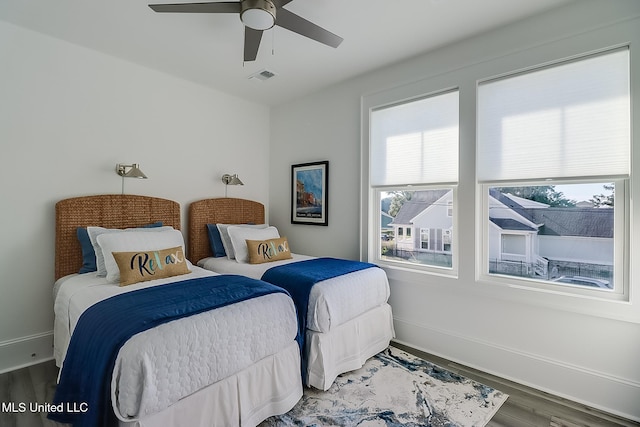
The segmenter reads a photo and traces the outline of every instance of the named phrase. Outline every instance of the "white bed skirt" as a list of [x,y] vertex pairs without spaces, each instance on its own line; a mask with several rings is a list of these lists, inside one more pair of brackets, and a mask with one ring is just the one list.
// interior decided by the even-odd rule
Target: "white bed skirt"
[[327,391],[339,374],[357,369],[363,366],[367,359],[387,348],[391,340],[395,336],[391,306],[385,303],[337,327],[326,333],[321,333],[309,330],[306,331],[305,351],[308,356],[307,365],[306,385]]
[[300,351],[296,342],[292,342],[289,346],[277,353],[267,357],[234,375],[211,385],[181,400],[160,412],[137,420],[128,422],[120,421],[120,427],[206,427],[255,426],[270,416],[286,413],[299,401],[303,394],[300,372]]

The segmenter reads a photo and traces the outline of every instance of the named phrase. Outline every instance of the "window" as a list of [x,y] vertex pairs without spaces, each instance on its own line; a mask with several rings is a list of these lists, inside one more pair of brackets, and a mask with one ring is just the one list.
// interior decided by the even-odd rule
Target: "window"
[[421,235],[421,249],[428,250],[430,249],[429,245],[430,233],[430,229],[428,228],[421,228],[420,237]]
[[454,201],[458,176],[458,132],[459,110],[458,90],[439,93],[405,102],[373,108],[370,112],[369,168],[370,172],[369,182],[372,199],[378,201],[374,210],[378,210],[377,235],[384,236],[380,242],[374,241],[370,242],[376,261],[420,268],[453,269],[452,255],[455,245],[451,238],[455,220]]
[[526,236],[517,234],[501,233],[502,246],[500,255],[502,259],[522,260],[526,258],[527,253],[526,249],[527,243],[526,245],[527,240]]
[[624,250],[627,246],[628,203],[629,197],[626,189],[630,172],[630,95],[629,50],[623,48],[531,71],[479,83],[477,95],[477,174],[483,193],[484,248],[482,274],[524,279],[525,286],[554,288],[577,293],[593,292],[620,294],[624,293]]
[[447,252],[451,252],[452,236],[453,230],[451,229],[447,229],[443,230],[443,251]]

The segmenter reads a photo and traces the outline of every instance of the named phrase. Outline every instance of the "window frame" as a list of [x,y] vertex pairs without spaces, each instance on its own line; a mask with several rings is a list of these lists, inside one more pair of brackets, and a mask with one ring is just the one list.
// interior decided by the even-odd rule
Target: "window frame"
[[[375,214],[377,200],[369,184],[369,114],[371,109],[442,91],[446,88],[458,88],[460,95],[460,139],[459,182],[456,186],[454,234],[457,247],[454,274],[443,275],[436,271],[425,274],[421,271],[394,266],[381,265],[393,285],[408,285],[442,290],[449,289],[482,299],[582,314],[588,317],[598,317],[640,324],[640,281],[630,279],[640,277],[640,264],[630,262],[640,249],[640,225],[636,221],[640,204],[640,174],[634,173],[640,163],[640,150],[635,150],[634,128],[640,123],[640,108],[634,108],[640,99],[637,92],[640,57],[634,51],[640,44],[640,34],[632,23],[622,23],[613,29],[602,28],[587,34],[578,34],[539,45],[531,45],[494,56],[484,55],[481,61],[460,62],[457,66],[428,67],[423,75],[410,81],[391,81],[386,88],[373,90],[361,96],[360,127],[361,170],[359,254],[361,260],[373,262],[377,248],[374,244],[379,220]],[[616,215],[625,214],[629,220],[624,225],[628,240],[622,256],[627,267],[623,272],[628,291],[620,301],[529,287],[500,277],[482,277],[483,255],[483,226],[481,215],[484,201],[481,186],[476,177],[476,87],[479,82],[560,62],[629,45],[630,55],[632,100],[631,123],[632,138],[631,175],[625,185],[626,203],[623,210],[616,206]],[[460,236],[464,236],[464,248],[460,244]]]
[[[629,194],[629,179],[599,177],[597,180],[553,180],[520,182],[516,181],[477,184],[481,200],[479,219],[481,238],[476,262],[477,280],[479,284],[491,286],[500,285],[515,288],[526,289],[537,292],[571,296],[607,301],[617,301],[628,302],[630,286],[629,277],[629,251],[630,213],[628,200]],[[613,290],[607,290],[590,288],[583,286],[575,286],[543,280],[488,272],[490,268],[489,229],[491,223],[489,216],[489,188],[497,186],[539,186],[596,183],[610,182],[615,184],[614,213],[614,257],[613,261],[614,275]]]
[[[451,218],[454,230],[457,226],[457,216],[455,211],[457,204],[457,187],[459,179],[460,115],[460,86],[441,85],[436,81],[430,81],[426,87],[423,82],[403,87],[401,92],[408,90],[411,96],[403,96],[400,92],[393,90],[380,98],[373,96],[369,105],[365,106],[363,101],[362,109],[363,135],[362,143],[363,147],[363,155],[366,151],[366,165],[363,159],[363,171],[366,171],[366,177],[363,181],[363,198],[368,201],[366,213],[367,220],[363,222],[367,231],[361,234],[361,259],[378,264],[384,267],[423,274],[431,274],[458,277],[458,254],[456,237],[459,233],[454,233],[454,238],[451,244],[454,249],[451,253],[452,267],[445,267],[423,264],[415,264],[383,259],[381,257],[382,245],[380,240],[373,237],[380,234],[381,226],[380,216],[376,212],[380,211],[381,199],[381,193],[393,191],[414,191],[442,189],[446,188],[452,190],[453,205]],[[454,182],[430,183],[426,184],[412,183],[404,185],[382,186],[375,186],[371,184],[370,164],[371,160],[371,117],[373,112],[392,107],[442,95],[446,95],[457,92],[458,112],[458,179]],[[416,239],[412,232],[411,239]]]
[[[630,267],[628,260],[630,245],[630,199],[629,184],[631,180],[631,170],[628,176],[601,173],[590,176],[569,176],[561,178],[541,177],[526,179],[517,176],[510,180],[509,177],[480,180],[478,171],[484,167],[486,172],[486,163],[482,163],[480,157],[476,157],[476,168],[477,196],[480,200],[478,225],[480,236],[480,240],[476,262],[476,279],[481,283],[503,282],[518,287],[603,300],[629,301],[629,275]],[[565,185],[569,184],[598,183],[613,182],[615,186],[614,225],[614,257],[613,261],[614,275],[614,290],[590,289],[583,286],[569,286],[536,279],[490,273],[489,255],[490,251],[489,230],[491,223],[489,216],[489,191],[490,187]],[[476,81],[476,97],[481,86],[495,82],[500,83],[512,78],[519,78],[526,75],[588,60],[624,51],[628,53],[629,76],[631,80],[632,73],[631,48],[627,43],[564,58],[549,62],[537,64],[522,70],[514,70],[495,76]],[[633,121],[632,94],[630,85],[629,90],[630,101],[629,122],[630,142],[629,165],[632,164],[633,139],[632,135]],[[476,124],[476,135],[475,146],[478,151],[480,146],[478,131],[481,127],[481,115],[480,102],[476,102],[475,110]],[[499,247],[502,254],[502,240]],[[513,150],[512,146],[505,148]]]
[[[367,261],[389,268],[394,268],[409,271],[413,271],[417,273],[441,275],[452,277],[457,277],[458,273],[458,251],[446,251],[442,250],[443,253],[451,254],[451,267],[414,263],[385,259],[381,258],[382,254],[382,241],[376,241],[376,243],[369,246],[368,256]],[[457,186],[451,185],[426,185],[416,186],[411,185],[407,186],[388,188],[370,188],[375,205],[379,211],[382,199],[381,194],[392,191],[418,191],[439,190],[448,189],[452,191],[453,206],[457,205],[456,200],[458,191]],[[380,234],[381,226],[380,215],[373,217],[371,224],[373,230],[372,235],[375,233]],[[431,252],[438,250],[433,248],[433,243],[430,235],[429,238],[429,250],[422,249],[422,241],[421,239],[423,227],[420,230],[420,247],[417,251],[424,252]],[[451,247],[456,248],[458,244],[456,237],[458,233],[452,232]],[[412,232],[408,238],[406,234],[406,227],[402,226],[403,232],[403,241],[409,239],[414,240],[415,238]],[[454,212],[452,219],[452,227],[454,231],[457,226],[457,216]],[[430,227],[430,232],[437,229]]]
[[[420,230],[420,248],[423,250],[427,251],[431,250],[430,235],[431,228],[425,228],[421,227]],[[422,238],[426,233],[426,240]],[[425,242],[427,246],[425,249],[423,246]]]

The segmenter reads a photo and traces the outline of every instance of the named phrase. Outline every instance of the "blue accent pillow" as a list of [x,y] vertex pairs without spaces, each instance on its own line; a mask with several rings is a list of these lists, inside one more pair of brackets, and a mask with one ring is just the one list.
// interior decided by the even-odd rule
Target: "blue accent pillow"
[[212,253],[214,257],[226,257],[226,252],[223,245],[219,230],[215,224],[206,224]]
[[[77,237],[80,243],[82,252],[83,264],[78,273],[81,274],[97,271],[95,251],[89,237],[86,227],[77,227]],[[140,227],[141,228],[163,227],[163,221],[159,221],[153,223],[147,224]]]
[[136,228],[155,228],[164,226],[162,221],[158,221],[153,223],[152,223],[140,226]]
[[81,247],[83,262],[82,266],[78,272],[80,274],[88,273],[93,271],[97,271],[95,252],[91,243],[86,227],[77,227],[77,237],[80,243]]

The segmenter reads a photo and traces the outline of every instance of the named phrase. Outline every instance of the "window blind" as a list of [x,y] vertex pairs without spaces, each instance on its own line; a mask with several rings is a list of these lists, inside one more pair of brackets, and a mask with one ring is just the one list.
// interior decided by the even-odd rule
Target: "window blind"
[[477,174],[479,182],[573,177],[628,176],[630,169],[630,84],[629,49],[624,48],[542,69],[478,84],[477,103]]
[[373,187],[427,184],[457,183],[458,179],[459,108],[458,91],[449,92],[378,109],[371,112],[370,121],[370,183]]

